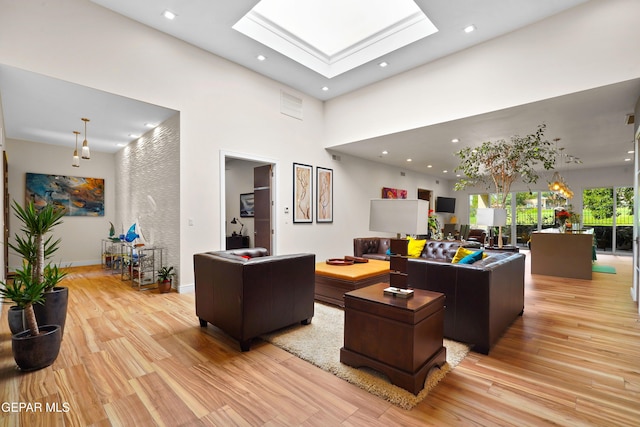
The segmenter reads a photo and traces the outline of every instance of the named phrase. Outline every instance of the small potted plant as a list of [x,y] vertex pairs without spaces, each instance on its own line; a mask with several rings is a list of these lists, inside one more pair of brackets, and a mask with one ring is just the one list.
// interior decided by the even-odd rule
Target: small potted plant
[[158,270],[158,288],[161,293],[166,293],[170,292],[172,285],[172,277],[176,275],[173,271],[174,267],[173,266],[167,267],[165,266]]

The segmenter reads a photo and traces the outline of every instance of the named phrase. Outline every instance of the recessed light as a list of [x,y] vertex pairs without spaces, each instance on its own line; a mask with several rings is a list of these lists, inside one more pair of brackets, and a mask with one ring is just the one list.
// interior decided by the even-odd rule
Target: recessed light
[[326,91],[325,92],[329,90],[330,89],[326,86],[324,86],[323,88],[322,86],[322,91]]
[[624,161],[631,161],[631,159],[629,158],[625,158]]
[[165,10],[162,14],[165,18],[171,20],[175,19],[177,15],[173,12],[169,10]]
[[405,161],[410,162],[412,162],[412,160],[413,159],[409,158]]
[[448,173],[448,170],[443,170],[443,173]]
[[465,26],[464,31],[466,33],[470,33],[476,30],[476,29],[475,25],[470,25],[466,27]]
[[389,64],[385,61],[381,62],[378,65],[382,68],[387,67]]
[[133,138],[137,138],[140,136],[135,134],[134,134],[129,134],[128,136]]
[[256,57],[259,61],[263,61],[267,59],[266,56],[259,54],[261,55],[259,55]]
[[626,153],[631,154],[632,154],[636,151],[633,150],[630,150]]
[[388,152],[389,151],[385,150],[383,151],[382,152],[383,156],[384,155],[388,154]]
[[453,143],[458,143],[459,141],[459,139],[458,138],[454,138],[450,141]]
[[148,128],[152,128],[156,127],[156,124],[152,123],[145,123],[144,126]]
[[457,176],[458,178],[462,176],[460,174],[456,174],[456,178]]
[[432,165],[427,165],[427,168],[432,168]]
[[124,147],[128,145],[125,143],[117,143],[119,144],[115,144],[119,147]]

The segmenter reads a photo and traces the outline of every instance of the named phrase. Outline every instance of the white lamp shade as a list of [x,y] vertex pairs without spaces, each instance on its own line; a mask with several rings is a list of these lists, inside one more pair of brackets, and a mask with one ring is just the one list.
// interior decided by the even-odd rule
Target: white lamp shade
[[505,226],[506,224],[507,214],[506,209],[494,208],[477,208],[477,225],[496,226]]
[[370,201],[370,231],[412,234],[426,234],[428,229],[428,220],[429,202],[424,200],[414,199],[374,199]]

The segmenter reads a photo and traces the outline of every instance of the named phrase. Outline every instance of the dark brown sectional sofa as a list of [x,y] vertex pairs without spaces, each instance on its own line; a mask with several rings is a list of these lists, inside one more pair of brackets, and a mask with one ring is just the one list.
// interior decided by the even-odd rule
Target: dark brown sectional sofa
[[[407,265],[407,281],[408,287],[439,292],[446,295],[445,305],[444,336],[450,339],[475,345],[472,350],[486,355],[514,320],[524,313],[524,287],[525,257],[523,253],[487,251],[487,258],[470,265],[450,263],[461,243],[460,241],[429,241],[425,246],[419,258],[409,258]],[[354,240],[354,248],[360,243],[355,240],[371,241],[376,238],[360,238]],[[385,247],[384,243],[378,247]]]
[[232,337],[238,340],[242,351],[249,351],[251,339],[261,335],[299,322],[306,324],[310,322],[314,314],[315,254],[300,254],[269,256],[265,248],[251,248],[194,254],[195,292],[196,314],[199,318],[201,327],[206,327],[208,322],[222,330]]

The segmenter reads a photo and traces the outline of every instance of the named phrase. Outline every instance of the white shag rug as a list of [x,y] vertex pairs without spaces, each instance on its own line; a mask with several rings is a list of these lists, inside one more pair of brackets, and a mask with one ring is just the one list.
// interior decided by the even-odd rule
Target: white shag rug
[[395,405],[408,410],[412,408],[425,398],[428,394],[446,374],[461,362],[470,350],[469,346],[455,341],[444,339],[444,345],[446,349],[446,363],[440,368],[435,368],[430,371],[425,382],[425,388],[416,395],[390,383],[384,375],[368,368],[354,368],[340,362],[340,350],[343,346],[344,328],[344,311],[338,308],[315,302],[315,312],[311,325],[296,325],[262,336],[263,339],[328,372],[390,402]]

